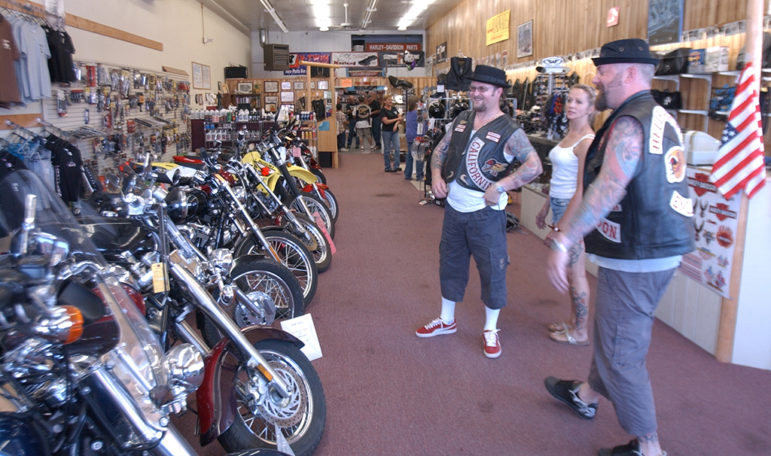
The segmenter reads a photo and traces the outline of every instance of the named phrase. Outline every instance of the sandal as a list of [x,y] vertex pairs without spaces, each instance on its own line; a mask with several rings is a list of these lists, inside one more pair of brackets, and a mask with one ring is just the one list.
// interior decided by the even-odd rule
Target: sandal
[[567,322],[556,322],[549,324],[547,327],[548,331],[552,333],[559,333],[568,331],[571,327]]
[[[567,344],[571,345],[580,346],[586,346],[590,344],[588,336],[586,340],[580,341],[576,340],[574,336],[566,329],[565,331],[555,332],[551,332],[548,337],[553,341],[557,343]],[[565,340],[558,339],[555,337],[563,336],[564,334]]]

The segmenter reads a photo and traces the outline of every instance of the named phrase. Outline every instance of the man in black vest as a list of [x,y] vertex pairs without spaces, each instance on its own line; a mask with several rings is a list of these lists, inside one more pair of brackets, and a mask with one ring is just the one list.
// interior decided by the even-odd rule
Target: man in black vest
[[551,251],[546,269],[551,281],[561,292],[567,291],[566,269],[570,248],[584,236],[587,254],[599,265],[594,332],[594,354],[587,382],[546,378],[545,385],[550,394],[567,405],[582,418],[593,419],[596,413],[600,396],[605,396],[613,403],[621,428],[636,438],[626,445],[600,450],[599,455],[659,456],[663,454],[659,443],[653,396],[645,360],[649,346],[655,309],[683,255],[693,250],[692,217],[693,211],[685,175],[685,161],[680,130],[676,122],[651,96],[650,89],[656,60],[650,53],[646,42],[639,39],[624,39],[605,44],[601,49],[600,57],[592,59],[598,69],[593,82],[601,92],[596,103],[599,110],[610,108],[614,111],[597,134],[587,153],[584,177],[584,192],[580,207],[564,217],[564,230],[550,236]]
[[[486,317],[483,333],[483,352],[487,358],[497,358],[502,354],[497,325],[500,309],[506,305],[506,288],[505,273],[509,260],[507,251],[505,207],[508,199],[507,191],[518,188],[531,181],[541,173],[542,167],[537,154],[522,129],[500,110],[500,98],[507,85],[505,71],[490,66],[478,65],[471,76],[468,92],[473,108],[460,113],[433,152],[431,160],[432,178],[432,190],[436,198],[447,198],[440,245],[440,280],[442,296],[441,316],[415,331],[418,337],[430,337],[457,332],[454,315],[455,303],[463,300],[469,276],[470,255],[473,255],[479,272]],[[514,160],[522,165],[512,173]]]

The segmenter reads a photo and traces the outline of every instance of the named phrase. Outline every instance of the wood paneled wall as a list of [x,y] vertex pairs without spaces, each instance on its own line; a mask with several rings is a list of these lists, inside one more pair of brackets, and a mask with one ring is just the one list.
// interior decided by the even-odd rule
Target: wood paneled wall
[[[426,35],[427,48],[429,52],[446,41],[448,57],[461,54],[470,57],[479,58],[507,51],[509,64],[521,63],[557,55],[567,55],[599,47],[604,43],[616,39],[646,36],[648,0],[464,0],[446,15],[438,19],[428,27]],[[711,0],[685,0],[683,29],[689,30],[746,19],[746,3],[741,1]],[[485,28],[487,19],[506,10],[510,9],[510,39],[490,46],[485,46]],[[533,55],[516,59],[516,26],[533,19]],[[609,28],[605,25],[607,10],[617,5],[620,9],[619,25]],[[449,62],[435,66],[435,73],[446,71],[449,67]]]

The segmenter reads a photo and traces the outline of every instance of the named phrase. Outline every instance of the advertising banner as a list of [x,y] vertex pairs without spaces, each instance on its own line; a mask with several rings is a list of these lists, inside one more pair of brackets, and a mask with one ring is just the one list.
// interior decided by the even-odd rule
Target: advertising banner
[[693,220],[697,250],[684,256],[680,269],[687,276],[706,285],[717,293],[724,297],[729,297],[729,290],[740,206],[740,196],[735,196],[727,201],[718,191],[714,184],[709,179],[711,170],[704,168],[687,167],[687,176],[694,215]]
[[307,71],[307,66],[299,64],[302,61],[320,63],[330,63],[330,53],[315,53],[290,53],[290,64],[289,69],[283,71],[284,75],[292,76],[295,75],[306,75]]

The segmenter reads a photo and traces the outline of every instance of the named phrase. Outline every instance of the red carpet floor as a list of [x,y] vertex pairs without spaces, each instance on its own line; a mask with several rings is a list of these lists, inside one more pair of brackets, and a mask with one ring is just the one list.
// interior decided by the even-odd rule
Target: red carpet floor
[[[474,266],[465,301],[457,306],[458,333],[429,339],[417,339],[414,329],[439,315],[440,301],[438,278],[438,246],[443,208],[417,205],[423,195],[400,174],[384,173],[380,154],[341,154],[340,168],[324,170],[341,207],[335,240],[338,250],[330,269],[321,275],[317,295],[306,311],[312,314],[324,356],[313,363],[322,378],[327,400],[327,426],[317,456],[360,455],[594,455],[598,448],[625,443],[629,438],[618,425],[611,403],[602,400],[596,420],[584,422],[546,393],[541,382],[547,376],[584,379],[588,371],[592,348],[568,346],[549,341],[545,325],[568,316],[568,300],[549,285],[543,268],[547,250],[538,238],[526,231],[509,234],[508,304],[499,320],[503,356],[492,361],[482,355],[481,340],[484,313]],[[657,320],[648,361],[656,399],[661,442],[670,455],[771,455],[771,372],[722,363]],[[221,454],[216,443],[202,451],[206,454]],[[592,292],[597,281],[590,277]]]

